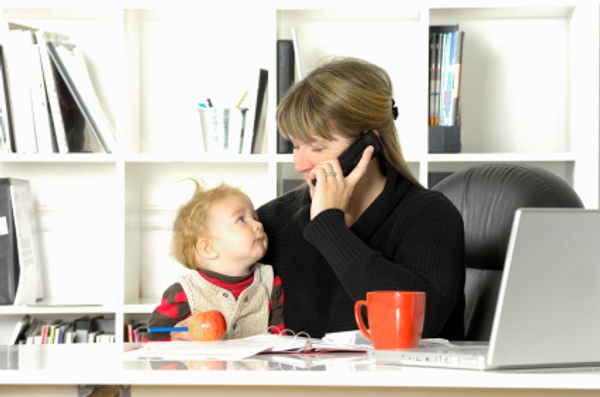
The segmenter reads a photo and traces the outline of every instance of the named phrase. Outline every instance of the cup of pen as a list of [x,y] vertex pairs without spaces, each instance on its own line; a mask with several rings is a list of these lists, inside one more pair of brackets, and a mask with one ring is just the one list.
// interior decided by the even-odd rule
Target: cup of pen
[[204,149],[206,153],[228,153],[237,154],[241,153],[245,133],[246,117],[247,108],[216,108],[212,107],[206,108],[200,107],[198,109],[200,116]]
[[[377,291],[367,293],[367,299],[357,301],[355,305],[355,317],[358,327],[365,336],[372,341],[376,350],[393,350],[417,347],[422,336],[425,313],[425,293],[410,291]],[[362,307],[366,307],[368,325],[368,330],[363,320]]]

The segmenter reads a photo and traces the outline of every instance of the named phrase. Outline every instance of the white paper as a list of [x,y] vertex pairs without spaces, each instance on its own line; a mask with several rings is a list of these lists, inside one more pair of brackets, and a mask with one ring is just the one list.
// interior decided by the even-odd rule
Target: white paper
[[[314,347],[320,350],[332,349],[345,350],[370,350],[374,349],[373,344],[360,330],[356,330],[352,331],[329,333],[325,335],[320,343],[313,343]],[[451,345],[447,339],[437,338],[425,338],[420,340],[419,347],[432,347],[447,346]]]
[[35,303],[38,290],[38,261],[31,220],[32,215],[30,212],[28,191],[25,186],[12,185],[10,189],[13,208],[13,214],[17,239],[20,272],[17,290],[15,296],[14,305],[22,305]]
[[220,341],[202,342],[182,342],[178,341],[172,342],[153,342],[145,344],[142,348],[136,350],[132,350],[125,353],[125,359],[135,360],[139,359],[186,360],[194,359],[199,360],[217,360],[224,361],[239,360],[253,356],[261,352],[266,351],[298,350],[303,347],[307,339],[305,338],[298,338],[268,334],[244,338]]

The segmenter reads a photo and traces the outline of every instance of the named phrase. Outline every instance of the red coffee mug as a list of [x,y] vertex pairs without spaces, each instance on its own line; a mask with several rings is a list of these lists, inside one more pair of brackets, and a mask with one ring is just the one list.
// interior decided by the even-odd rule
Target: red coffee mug
[[[391,350],[417,347],[422,335],[425,312],[425,293],[408,291],[378,291],[367,293],[367,300],[358,300],[355,305],[355,318],[359,328],[364,335],[373,342],[374,348],[380,350]],[[366,306],[368,322],[370,330],[366,329],[362,317],[361,306]]]

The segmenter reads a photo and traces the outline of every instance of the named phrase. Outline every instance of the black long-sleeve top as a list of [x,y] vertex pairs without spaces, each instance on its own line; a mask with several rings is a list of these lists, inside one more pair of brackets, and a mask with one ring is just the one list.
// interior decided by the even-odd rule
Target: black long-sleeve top
[[401,290],[424,291],[426,295],[426,313],[423,337],[439,337],[460,341],[464,336],[464,234],[462,218],[452,203],[440,193],[415,186],[389,166],[386,183],[380,195],[349,229],[345,224],[344,213],[337,209],[328,209],[310,221],[310,195],[308,189],[292,191],[260,207],[257,212],[269,238],[269,248],[263,262],[270,263],[281,278],[285,293],[284,315],[287,328],[296,332],[305,331],[313,337],[321,337],[326,333],[357,329],[354,314],[355,301],[366,299],[367,292],[382,290]]

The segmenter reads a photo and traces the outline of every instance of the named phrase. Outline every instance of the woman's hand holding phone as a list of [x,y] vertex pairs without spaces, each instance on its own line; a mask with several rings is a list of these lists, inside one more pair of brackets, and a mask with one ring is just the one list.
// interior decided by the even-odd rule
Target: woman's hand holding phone
[[346,212],[353,192],[356,185],[365,173],[373,154],[374,150],[373,146],[368,146],[364,151],[360,160],[352,172],[346,178],[343,175],[338,158],[324,161],[316,166],[312,171],[316,180],[316,184],[309,184],[312,201],[311,208],[311,219],[314,219],[318,214],[327,209],[336,208]]

